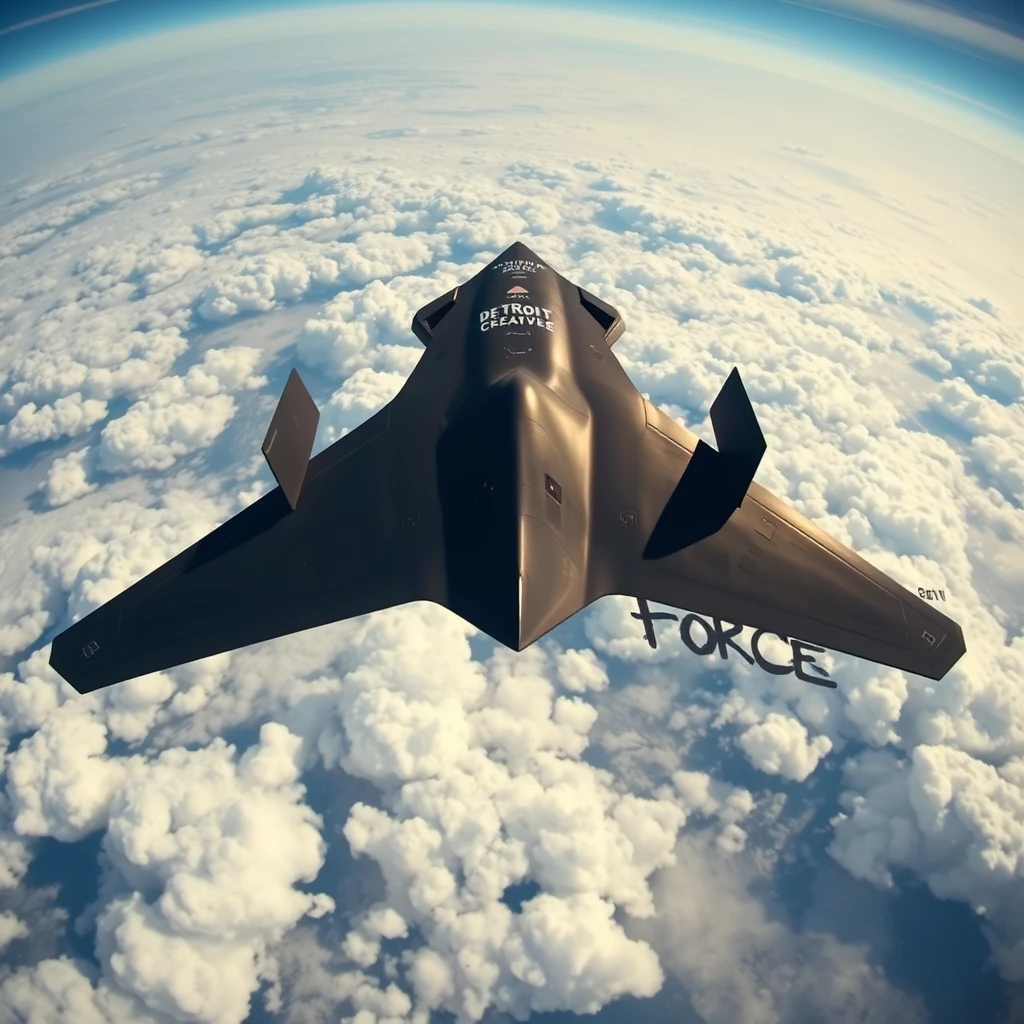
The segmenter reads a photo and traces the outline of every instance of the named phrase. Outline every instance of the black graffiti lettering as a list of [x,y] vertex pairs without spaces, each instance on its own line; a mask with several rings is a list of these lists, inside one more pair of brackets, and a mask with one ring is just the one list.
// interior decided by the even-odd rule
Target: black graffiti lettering
[[[781,677],[792,672],[802,681],[829,688],[836,688],[837,684],[817,662],[810,652],[825,653],[825,648],[790,638],[780,633],[760,628],[753,632],[750,655],[734,639],[743,629],[742,625],[724,622],[715,616],[710,623],[697,613],[688,613],[679,622],[680,638],[688,650],[700,657],[706,657],[717,651],[722,660],[728,660],[728,648],[732,647],[748,664],[756,664],[763,672]],[[638,598],[638,612],[632,612],[631,617],[642,621],[646,638],[652,649],[658,647],[653,624],[657,620],[676,620],[678,616],[665,612],[651,612],[645,599]],[[788,664],[778,664],[769,660],[761,650],[761,641],[766,634],[774,636],[784,643],[788,643],[792,652],[792,661]],[[705,639],[701,644],[694,639],[693,628],[698,623],[705,633]],[[810,669],[817,677],[807,674],[806,669]]]
[[[683,642],[691,652],[699,656],[705,656],[713,652],[717,646],[717,634],[713,627],[697,614],[689,613],[680,622],[680,636]],[[708,635],[704,646],[698,647],[692,638],[691,631],[694,622],[699,623]]]
[[[823,648],[796,640],[790,640],[793,656],[793,669],[797,678],[810,683],[831,688],[836,688],[836,683],[829,678],[826,671],[816,664],[814,658],[804,653],[804,650],[825,653]],[[803,673],[802,667],[805,663],[824,678],[815,678]]]
[[656,649],[657,642],[653,624],[654,620],[671,620],[675,621],[679,618],[672,613],[660,612],[650,612],[646,599],[638,598],[638,604],[639,612],[632,612],[631,617],[642,620],[644,627],[645,637],[652,649]]
[[[714,623],[717,641],[717,645],[720,657],[724,660],[728,659],[727,647],[731,647],[738,653],[750,664],[754,664],[754,658],[746,653],[732,638],[742,631],[743,625],[729,624],[724,623],[715,617]],[[728,625],[728,629],[723,628]]]
[[768,673],[775,675],[786,675],[794,670],[794,664],[780,665],[770,662],[760,651],[760,640],[766,633],[776,636],[785,643],[789,642],[788,638],[780,634],[758,628],[752,636],[752,653],[755,661],[759,668]]

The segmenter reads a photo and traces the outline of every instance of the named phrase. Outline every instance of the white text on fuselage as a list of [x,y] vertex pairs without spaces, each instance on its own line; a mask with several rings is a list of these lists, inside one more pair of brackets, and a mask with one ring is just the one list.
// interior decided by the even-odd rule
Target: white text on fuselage
[[495,264],[495,269],[499,269],[502,273],[519,272],[524,272],[535,273],[539,269],[546,269],[542,265],[529,260],[508,260],[501,263]]
[[518,303],[509,303],[493,307],[480,313],[480,330],[483,332],[499,327],[517,325],[542,327],[548,331],[553,331],[554,325],[551,319],[552,310],[545,307]]

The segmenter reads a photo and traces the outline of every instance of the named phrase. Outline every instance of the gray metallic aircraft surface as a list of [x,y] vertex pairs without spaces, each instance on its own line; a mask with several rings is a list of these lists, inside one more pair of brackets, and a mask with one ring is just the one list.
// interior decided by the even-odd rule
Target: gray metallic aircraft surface
[[318,412],[293,370],[262,448],[280,485],[174,558],[55,637],[49,663],[80,692],[322,624],[421,599],[441,603],[508,647],[521,651],[581,608],[603,596],[620,593],[719,617],[939,679],[966,650],[960,626],[862,559],[751,480],[766,446],[737,371],[732,371],[710,411],[719,450],[705,444],[638,393],[610,348],[625,328],[618,311],[555,272],[518,241],[470,280],[417,311],[411,327],[426,349],[397,397],[365,422],[310,460]]

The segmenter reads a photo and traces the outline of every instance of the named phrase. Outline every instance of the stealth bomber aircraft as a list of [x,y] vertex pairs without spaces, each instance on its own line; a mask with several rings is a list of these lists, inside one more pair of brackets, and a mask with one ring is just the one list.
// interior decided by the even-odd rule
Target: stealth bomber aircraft
[[691,434],[636,390],[612,350],[625,325],[616,309],[558,273],[518,241],[468,281],[417,311],[411,326],[425,350],[400,392],[383,409],[311,459],[319,412],[293,369],[262,447],[278,486],[202,539],[55,637],[49,663],[81,694],[151,672],[324,624],[423,599],[441,604],[513,650],[521,651],[578,611],[607,594],[637,597],[759,628],[935,679],[941,678],[966,651],[960,626],[828,535],[752,479],[767,446],[736,368],[709,409],[718,449]]

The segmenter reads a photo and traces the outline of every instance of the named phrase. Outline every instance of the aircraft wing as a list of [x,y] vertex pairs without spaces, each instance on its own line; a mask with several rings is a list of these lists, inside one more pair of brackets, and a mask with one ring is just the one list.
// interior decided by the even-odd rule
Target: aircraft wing
[[50,664],[82,694],[133,677],[333,621],[417,599],[417,588],[406,570],[397,503],[394,496],[393,439],[389,427],[390,405],[309,461],[295,510],[279,486],[118,596],[70,626],[53,640]]
[[[766,489],[752,482],[740,504],[718,531],[668,556],[633,559],[627,595],[714,616],[726,621],[762,629],[939,680],[966,650],[959,625],[827,534]],[[638,525],[657,523],[697,448],[697,438],[647,401],[648,422],[637,456]]]

